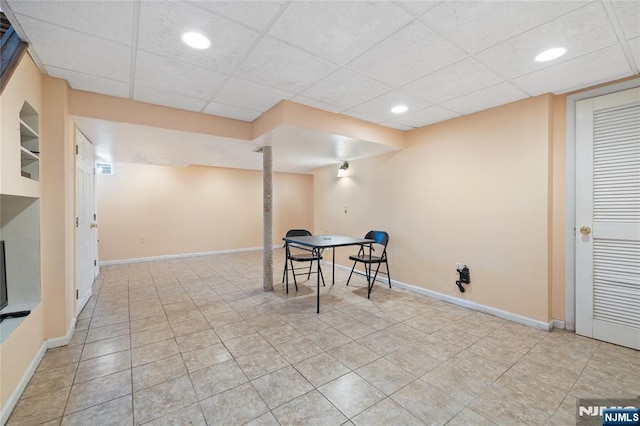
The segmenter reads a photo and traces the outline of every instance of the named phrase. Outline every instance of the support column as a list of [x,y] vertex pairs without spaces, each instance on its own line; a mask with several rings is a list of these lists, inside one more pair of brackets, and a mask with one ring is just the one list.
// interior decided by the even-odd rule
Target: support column
[[272,146],[264,146],[263,151],[263,224],[264,228],[263,233],[263,289],[266,291],[273,291],[273,257],[272,214]]

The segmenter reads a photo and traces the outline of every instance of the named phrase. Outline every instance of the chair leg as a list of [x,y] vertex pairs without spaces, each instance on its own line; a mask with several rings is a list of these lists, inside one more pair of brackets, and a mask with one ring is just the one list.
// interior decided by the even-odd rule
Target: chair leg
[[325,286],[325,282],[324,278],[320,265],[320,260],[317,260],[317,272],[320,276],[321,277],[323,286]]
[[284,283],[286,274],[287,274],[288,270],[288,262],[286,258],[285,259],[284,268],[283,272],[282,283]]
[[387,273],[389,284],[389,288],[391,288],[391,281],[389,268],[388,263],[385,259],[386,270],[387,268]]
[[309,262],[309,267],[308,271],[307,280],[311,279],[310,278],[310,275],[312,271],[312,263],[314,262]]
[[286,294],[288,294],[288,283],[289,285],[288,273],[287,264],[288,260],[286,258],[285,260],[285,275],[283,278],[286,282],[285,286],[286,290]]
[[346,285],[348,286],[348,285],[350,281],[350,279],[353,273],[357,262],[354,262],[353,266],[347,281]]

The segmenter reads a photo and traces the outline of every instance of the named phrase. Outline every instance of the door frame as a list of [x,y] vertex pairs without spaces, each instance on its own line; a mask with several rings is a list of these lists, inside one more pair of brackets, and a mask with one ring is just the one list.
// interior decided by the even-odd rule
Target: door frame
[[640,77],[626,81],[586,91],[568,96],[566,100],[566,194],[565,249],[565,329],[575,331],[576,311],[576,276],[575,272],[576,264],[575,241],[576,223],[575,219],[576,211],[576,103],[581,100],[602,96],[621,91],[640,87]]

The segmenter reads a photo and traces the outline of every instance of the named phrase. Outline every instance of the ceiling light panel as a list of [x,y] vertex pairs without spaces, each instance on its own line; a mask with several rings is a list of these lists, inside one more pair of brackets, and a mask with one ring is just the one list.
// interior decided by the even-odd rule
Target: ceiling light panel
[[391,107],[398,105],[406,105],[410,111],[416,111],[427,107],[432,104],[414,95],[401,91],[395,90],[361,104],[351,110],[369,118],[370,121],[379,122],[386,121],[398,117],[398,114],[391,111]]
[[318,1],[314,2],[291,2],[287,8],[269,31],[270,35],[287,41],[335,63],[342,64],[353,58],[405,25],[412,19],[411,15],[391,2],[329,1]]
[[535,56],[534,60],[538,62],[545,62],[552,61],[561,57],[567,53],[567,49],[562,47],[554,47],[556,48],[551,48],[543,51]]
[[435,33],[420,22],[416,21],[405,27],[348,64],[349,67],[395,87],[400,86],[466,57],[466,53]]
[[440,106],[433,106],[421,110],[409,113],[391,120],[394,123],[398,123],[401,125],[405,125],[417,128],[417,127],[421,127],[438,122],[444,121],[453,118],[458,117],[460,114],[454,112]]
[[544,46],[562,46],[567,48],[568,52],[561,60],[563,61],[602,49],[616,43],[617,39],[601,4],[596,2],[577,10],[480,53],[475,56],[484,63],[489,64],[498,73],[508,78],[513,78],[547,67],[550,63],[538,63],[533,59]]
[[182,41],[188,46],[195,49],[203,50],[209,48],[211,44],[209,39],[202,34],[198,32],[184,32],[181,37]]
[[[147,51],[212,70],[225,73],[231,72],[238,64],[259,34],[252,30],[186,2],[168,1],[142,1],[141,6],[139,26],[138,48]],[[186,49],[180,37],[182,33],[197,29],[215,29],[215,38],[206,33],[212,44],[205,54],[201,51],[193,49]]]

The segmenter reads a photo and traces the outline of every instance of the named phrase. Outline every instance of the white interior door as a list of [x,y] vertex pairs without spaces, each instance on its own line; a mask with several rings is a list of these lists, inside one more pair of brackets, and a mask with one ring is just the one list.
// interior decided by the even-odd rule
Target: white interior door
[[600,97],[578,101],[576,107],[576,333],[640,350],[640,87]]
[[76,195],[76,242],[77,250],[76,255],[77,259],[77,312],[80,312],[92,294],[92,285],[97,274],[97,244],[96,232],[97,222],[94,179],[94,149],[90,141],[80,132],[76,131],[77,152],[76,157],[76,176],[77,180]]

